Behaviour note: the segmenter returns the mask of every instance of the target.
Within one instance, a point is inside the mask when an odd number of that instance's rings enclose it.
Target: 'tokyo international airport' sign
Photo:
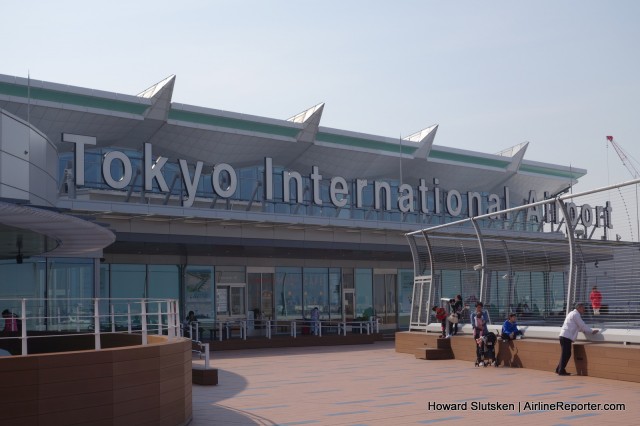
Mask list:
[[[484,195],[475,191],[464,194],[456,189],[441,190],[438,178],[433,179],[432,186],[427,185],[426,179],[419,179],[415,188],[411,184],[401,183],[397,189],[397,204],[392,206],[392,188],[390,183],[382,180],[357,179],[351,183],[341,176],[328,177],[329,201],[334,207],[346,207],[350,197],[355,208],[363,208],[364,190],[373,184],[374,206],[376,210],[429,213],[440,214],[443,210],[452,217],[471,216],[493,213],[511,207],[509,187],[504,186],[501,194],[492,193]],[[106,185],[114,189],[123,189],[132,184],[133,171],[132,160],[123,152],[114,150],[105,154],[102,159],[102,175]],[[605,206],[592,207],[587,204],[580,206],[567,202],[567,208],[572,226],[581,223],[586,227],[611,227],[611,205],[607,202]],[[152,191],[154,179],[161,192],[170,192],[162,170],[169,158],[159,156],[153,161],[152,144],[145,142],[143,160],[144,191]],[[234,197],[238,184],[237,172],[228,163],[219,163],[212,167],[210,179],[213,190],[217,196],[224,199]],[[183,207],[191,207],[195,201],[197,188],[201,178],[204,165],[203,161],[197,161],[191,174],[189,162],[179,158],[180,173],[188,196],[182,200]],[[96,145],[96,138],[65,133],[61,140],[75,144],[75,185],[84,186],[84,159],[85,145]],[[302,203],[304,196],[303,176],[298,171],[282,171],[282,193],[284,202],[291,202],[291,183],[295,185],[295,203]],[[549,204],[529,208],[526,213],[526,221],[557,223],[558,218],[555,204],[552,200]],[[328,179],[321,175],[319,166],[313,166],[308,178],[311,183],[311,202],[321,207],[325,201],[321,196],[321,184]],[[274,174],[272,157],[264,157],[264,201],[274,201]],[[111,174],[114,161],[120,163],[122,173],[116,177]],[[530,190],[527,203],[539,202],[536,190]],[[433,212],[428,207],[431,196]],[[509,220],[510,212],[502,216]],[[467,203],[462,202],[465,195]],[[545,199],[550,196],[545,192]]]

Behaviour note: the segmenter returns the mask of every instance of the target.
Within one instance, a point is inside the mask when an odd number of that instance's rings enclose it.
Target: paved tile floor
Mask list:
[[[372,345],[247,350],[212,353],[211,363],[219,369],[219,386],[193,386],[193,426],[212,425],[453,425],[495,425],[504,423],[521,425],[574,425],[597,424],[636,425],[640,423],[640,384],[580,376],[560,377],[551,372],[495,367],[477,368],[470,362],[453,360],[435,361],[416,360],[412,355],[395,353],[394,342],[377,342]],[[605,411],[605,404],[624,404],[623,408]],[[564,411],[540,404],[566,404]]]

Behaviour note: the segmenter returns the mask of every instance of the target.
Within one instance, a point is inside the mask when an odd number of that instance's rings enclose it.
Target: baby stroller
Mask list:
[[[497,338],[496,333],[490,332],[483,336],[480,340],[477,350],[477,358],[475,366],[482,366],[486,367],[490,365],[498,366],[496,358],[495,345],[496,347]]]

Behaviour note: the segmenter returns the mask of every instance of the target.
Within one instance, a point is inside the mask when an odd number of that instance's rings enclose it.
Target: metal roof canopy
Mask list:
[[[115,235],[109,230],[103,227],[69,215],[62,214],[47,210],[8,203],[0,201],[0,259],[17,259],[19,255],[24,258],[37,255],[65,257],[101,257],[102,249],[111,244],[115,241]]]

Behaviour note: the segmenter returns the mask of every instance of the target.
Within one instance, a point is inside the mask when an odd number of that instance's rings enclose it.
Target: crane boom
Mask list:
[[[640,172],[638,170],[631,161],[629,157],[622,147],[617,144],[614,140],[613,136],[607,136],[606,138],[611,144],[620,158],[623,164],[627,169],[635,180],[640,176]],[[640,240],[640,210],[638,198],[638,185],[635,185],[636,195],[635,197],[636,201],[636,230],[638,237],[639,242]],[[631,238],[633,241],[633,231],[631,228]]]
[[[621,146],[619,146],[612,136],[607,136],[607,141],[610,142],[623,164],[631,174],[634,179],[640,177],[640,172],[636,168],[630,161],[628,156]]]

